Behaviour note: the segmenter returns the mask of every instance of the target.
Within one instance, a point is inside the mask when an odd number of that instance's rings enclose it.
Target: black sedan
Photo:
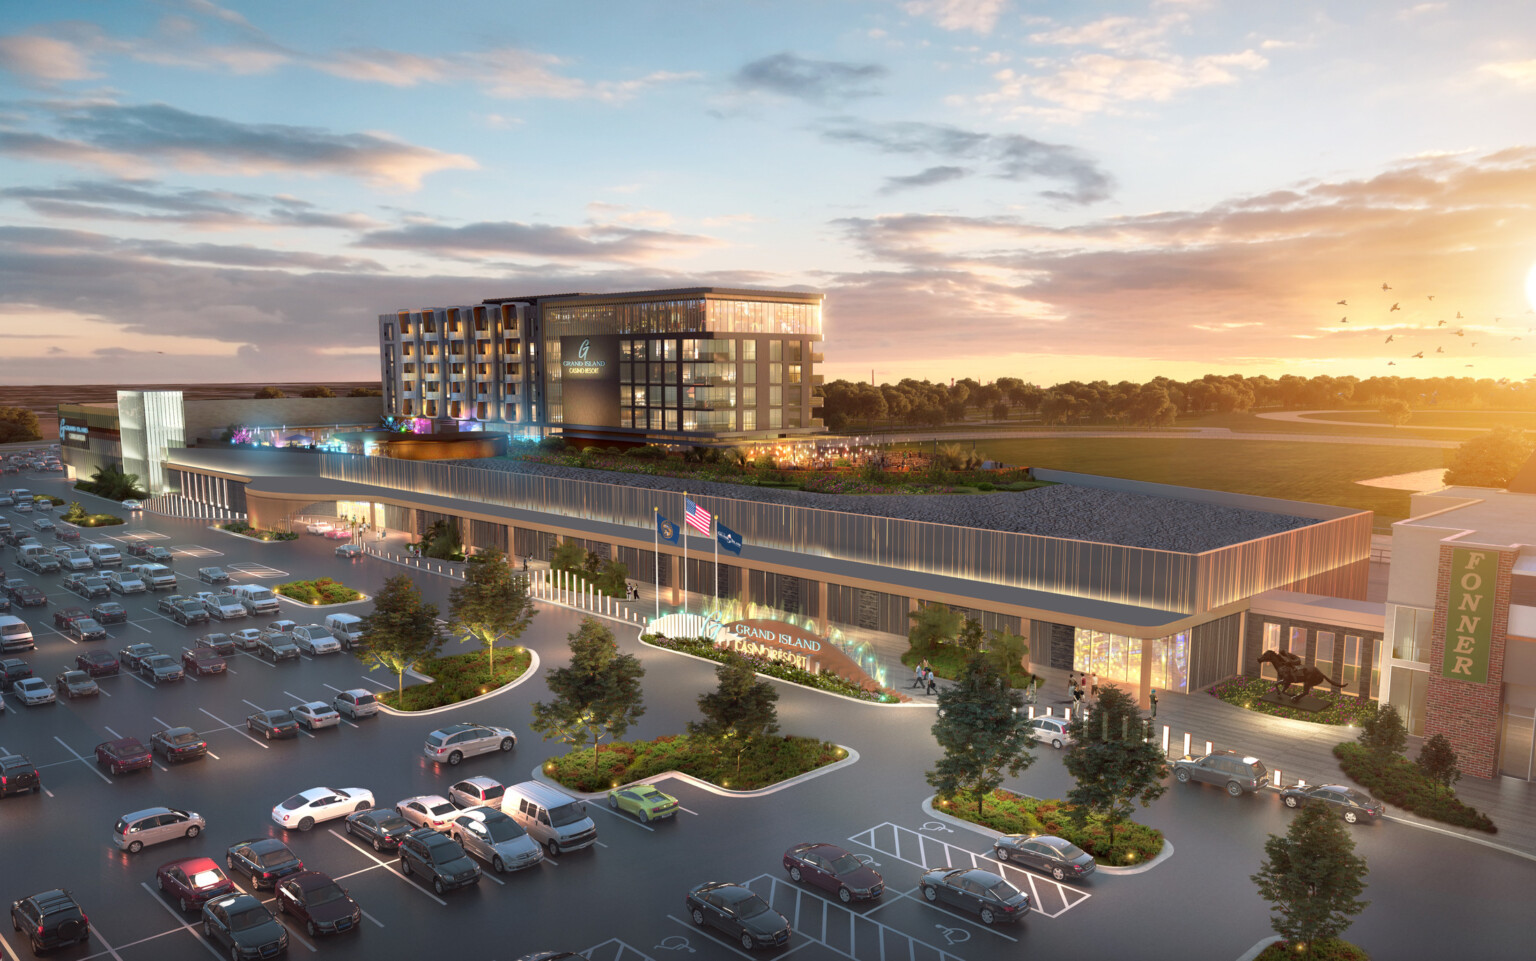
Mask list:
[[[68,634],[79,641],[96,641],[105,640],[108,636],[107,632],[103,626],[94,619],[89,617],[81,617],[73,620],[69,625]]]
[[[196,647],[212,649],[216,654],[225,657],[232,656],[238,652],[235,640],[230,635],[223,633],[214,633],[199,637]]]
[[[163,755],[168,763],[193,760],[207,755],[207,742],[189,727],[176,727],[155,732],[150,739],[151,748],[154,753]]]
[[[299,734],[299,724],[290,711],[283,709],[259,711],[248,716],[246,720],[248,730],[257,733],[262,733],[269,740],[275,738],[297,738]]]
[[[313,938],[320,934],[336,934],[356,929],[361,920],[360,908],[345,889],[329,876],[321,872],[307,871],[284,879],[277,884],[276,901],[279,912],[303,921],[307,932]]]
[[[1001,836],[994,841],[994,854],[998,861],[1019,863],[1051,875],[1056,880],[1080,879],[1097,870],[1094,857],[1061,837],[1014,834]]]
[[[783,865],[793,882],[804,882],[836,894],[843,903],[880,897],[884,889],[883,878],[880,874],[846,850],[828,843],[801,843],[787,850],[783,857]]]
[[[126,622],[128,618],[126,610],[119,602],[107,601],[94,605],[91,610],[92,616],[100,623],[106,625]]]
[[[46,606],[47,602],[46,595],[36,587],[28,583],[15,583],[16,579],[12,579],[7,585],[7,592],[11,600],[21,607],[27,607]]]
[[[34,676],[31,666],[25,661],[18,658],[7,658],[0,661],[0,690],[9,691],[16,682]]]
[[[126,646],[118,651],[118,657],[121,663],[130,671],[138,671],[143,661],[160,653],[153,645],[146,643],[137,643]]]
[[[706,882],[690,890],[685,897],[685,909],[696,925],[713,927],[736,940],[748,951],[758,947],[781,947],[788,944],[791,932],[789,920],[774,910],[758,895],[748,888],[730,882]]]
[[[252,889],[271,888],[282,878],[302,872],[304,868],[303,862],[280,840],[273,838],[254,838],[239,842],[229,848],[226,855],[226,867],[230,873],[244,875],[250,879]]]
[[[347,832],[370,843],[376,852],[393,852],[399,847],[400,839],[413,829],[411,824],[391,809],[364,810],[348,815],[345,820]]]
[[[182,626],[190,626],[209,623],[209,614],[199,602],[188,600],[172,606],[170,614],[173,621]]]
[[[946,867],[929,870],[920,879],[920,887],[924,898],[929,902],[954,907],[979,915],[982,922],[989,925],[1001,922],[1015,922],[1021,920],[1030,909],[1030,897],[996,874],[976,869]]]
[[[1385,805],[1368,795],[1349,786],[1333,785],[1322,785],[1306,787],[1293,786],[1280,791],[1283,804],[1293,809],[1310,804],[1319,804],[1335,812],[1350,824],[1366,821],[1373,822],[1385,813]]]
[[[120,667],[118,658],[108,651],[98,649],[78,654],[75,659],[76,666],[93,677],[112,676],[119,674]]]
[[[202,928],[204,936],[211,942],[229,950],[232,959],[274,957],[286,951],[288,940],[287,930],[258,899],[248,894],[235,894],[207,901],[202,910]]]
[[[100,690],[96,682],[87,672],[79,670],[70,670],[59,673],[56,677],[55,685],[58,695],[72,699],[84,696],[94,696],[99,694]]]

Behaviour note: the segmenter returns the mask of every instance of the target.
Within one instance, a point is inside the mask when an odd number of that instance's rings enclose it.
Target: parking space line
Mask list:
[[[669,919],[691,930],[695,930],[708,935],[707,941],[726,948],[741,957],[751,960],[752,956],[742,951],[733,945],[720,941],[713,933],[708,931],[701,926],[697,926],[668,914]]]
[[[785,915],[779,890],[781,886],[795,895],[795,906],[792,927],[807,943],[816,943],[852,961],[858,961],[857,934],[860,923],[866,924],[866,957],[874,951],[868,947],[868,925],[874,925],[874,942],[882,960],[886,957],[888,940],[899,953],[899,939],[907,940],[910,961],[917,961],[920,956],[927,961],[961,961],[958,957],[943,949],[914,937],[897,928],[869,917],[872,911],[857,912],[789,881],[765,873],[742,884],[760,895],[770,906]],[[801,924],[802,896],[822,905],[818,937],[810,928],[815,924],[813,911],[810,924]],[[833,941],[842,941],[841,921],[835,913],[829,916],[829,912],[840,912],[847,917],[846,950]],[[993,931],[1002,938],[1017,942],[1016,938]],[[907,897],[888,888],[886,893]],[[768,892],[761,891],[765,880],[768,884]],[[918,947],[925,948],[921,955],[916,951]]]
[[[654,833],[655,829],[649,825],[641,822],[633,817],[621,811],[613,809],[605,804],[594,804],[590,805],[597,810],[607,813],[633,825]]]
[[[679,805],[679,810],[690,814],[695,816],[699,816],[697,812],[687,808]]]
[[[154,685],[140,677],[137,672],[131,672],[130,676],[142,684],[153,689],[155,685]]]
[[[54,740],[66,749],[78,760],[89,768],[108,784],[113,783],[110,778],[101,772],[94,763],[88,761],[60,738],[55,735]]]
[[[218,951],[203,937],[199,933],[193,925],[188,922],[169,905],[164,902],[146,882],[141,882],[141,885],[154,901],[165,909],[181,926],[180,930],[185,930],[192,934],[195,940],[205,946],[216,959],[222,959]],[[154,935],[133,944],[137,944],[173,933],[179,929],[173,929],[158,935]],[[132,945],[124,945],[128,947]]]
[[[88,929],[100,942],[106,948],[106,952],[112,956],[117,961],[122,961],[121,957],[117,952],[101,935],[95,925],[88,923]]]
[[[9,944],[7,939],[0,935],[0,947],[3,947],[5,955],[12,961],[19,961],[19,957],[13,948]]]
[[[385,927],[380,921],[368,912],[359,907],[360,912],[369,920],[381,929]]]
[[[148,633],[154,633],[148,629],[143,627],[134,621],[130,620],[125,623],[130,625]]]
[[[421,887],[401,873],[391,864],[378,858],[371,852],[357,845],[350,840],[333,829],[327,829],[328,833],[350,847],[362,854],[396,876],[414,890],[435,901],[441,906],[446,907],[447,902]]]
[[[104,730],[111,735],[116,739],[121,739],[123,736],[110,727],[104,726]]]
[[[270,749],[270,745],[266,744],[250,735],[246,730],[231,725],[204,709],[199,707],[200,711],[222,724],[226,729],[233,730],[241,734],[251,741],[264,749]]]
[[[364,680],[384,688],[387,690],[391,687],[386,683],[382,682],[366,675],[361,675]]]

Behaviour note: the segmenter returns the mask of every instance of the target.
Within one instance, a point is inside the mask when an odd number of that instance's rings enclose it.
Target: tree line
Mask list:
[[[824,401],[822,416],[829,430],[842,430],[886,424],[932,427],[968,420],[975,412],[990,421],[1007,421],[1019,412],[1035,415],[1045,424],[1120,423],[1149,427],[1173,425],[1178,416],[1210,412],[1229,413],[1271,407],[1299,409],[1353,407],[1393,410],[1431,404],[1450,409],[1536,409],[1536,380],[1518,381],[1464,378],[1346,377],[1285,375],[1281,377],[1208,374],[1199,379],[1183,382],[1160,376],[1146,382],[1070,381],[1043,387],[1007,376],[985,383],[965,377],[949,385],[908,378],[891,385],[836,380],[817,388]]]

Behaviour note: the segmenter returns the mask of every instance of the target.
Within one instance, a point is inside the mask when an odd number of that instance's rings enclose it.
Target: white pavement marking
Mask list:
[[[446,902],[430,892],[420,887],[400,873],[394,866],[378,858],[371,852],[355,844],[349,839],[332,829],[327,829],[328,833],[342,842],[375,862],[399,878],[411,888],[435,901],[441,906],[446,907]]]
[[[712,943],[726,948],[741,957],[751,960],[752,956],[742,951],[733,945],[725,943],[714,937],[709,937],[705,939],[707,943]],[[701,931],[705,930],[668,914],[667,918],[691,930]]]
[[[247,730],[231,725],[209,712],[205,709],[199,708],[200,711],[222,724],[226,729],[233,730],[241,734],[251,741],[264,749],[270,749],[271,746],[251,736]]]
[[[147,628],[142,627],[144,626],[138,624],[134,621],[131,620],[126,622],[126,623],[143,631],[147,633],[154,633]]]
[[[104,730],[106,730],[113,738],[117,739],[121,739],[123,736],[110,727],[104,726]]]
[[[656,961],[650,956],[617,938],[611,938],[580,953],[583,957],[592,959],[592,961],[628,961],[630,955],[636,956],[643,961]],[[611,957],[604,953],[599,953],[611,945],[615,946],[616,950]],[[690,954],[694,950],[689,948]]]
[[[114,783],[104,774],[91,762],[77,752],[59,737],[55,736],[54,740],[66,749],[79,761],[84,764],[108,784]]]
[[[607,813],[633,825],[654,833],[655,829],[647,824],[641,822],[632,816],[622,811],[613,809],[604,804],[594,804],[590,805],[597,810]]]
[[[134,672],[129,675],[142,684],[153,689],[155,685],[145,680],[136,673],[138,672]]]
[[[161,933],[134,943],[137,944],[173,933],[179,930],[185,930],[192,934],[195,939],[212,953],[216,959],[222,960],[221,955],[207,940],[200,936],[195,927],[189,923],[170,906],[164,902],[146,882],[141,882],[141,886],[149,893],[153,900],[167,911],[182,927]]]
[[[794,897],[792,929],[801,936],[847,958],[856,959],[862,925],[867,954],[871,936],[883,959],[889,943],[899,958],[901,942],[906,941],[908,957],[944,961],[949,958],[960,960],[939,947],[924,942],[893,927],[814,894],[798,885],[770,874],[763,874],[742,884],[760,895],[780,913],[790,917],[788,899]],[[802,899],[806,899],[812,907],[802,922]],[[1018,939],[993,931],[1010,942]],[[817,904],[821,906],[819,923],[815,916]]]
[[[0,937],[0,947],[3,947],[5,955],[12,961],[21,961],[15,951],[4,937]]]
[[[695,816],[699,816],[697,812],[687,808],[679,805],[679,810],[680,810]]]
[[[368,912],[360,908],[359,907],[360,912],[369,920],[377,926],[382,929],[385,925]]]
[[[389,690],[390,685],[365,675],[361,675],[364,680]]]
[[[88,929],[106,949],[106,953],[111,955],[117,961],[122,961],[121,957],[117,952],[101,935],[99,931],[95,926],[88,923]]]

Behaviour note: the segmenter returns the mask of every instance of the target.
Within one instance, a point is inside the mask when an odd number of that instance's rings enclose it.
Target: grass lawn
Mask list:
[[[473,652],[430,659],[419,664],[416,669],[421,673],[434,678],[432,683],[406,687],[403,692],[389,691],[378,695],[378,699],[389,707],[405,711],[419,711],[454,703],[483,694],[520,678],[529,668],[532,658],[525,648],[497,649],[494,679],[488,672],[486,652],[483,648]]]
[[[601,791],[673,769],[722,787],[751,791],[803,774],[846,757],[844,750],[831,742],[799,736],[773,737],[744,752],[739,767],[735,754],[716,750],[713,743],[678,735],[661,737],[651,741],[617,742],[600,746],[595,764],[593,748],[576,749],[546,762],[543,773],[569,789],[584,792]]]
[[[1433,427],[1460,428],[1470,431],[1485,431],[1504,426],[1536,430],[1536,411],[1463,411],[1428,409],[1415,409],[1405,429],[1416,426]],[[1304,420],[1324,422],[1331,421],[1354,421],[1389,424],[1386,415],[1376,410],[1328,412],[1307,416]]]
[[[1376,527],[1407,517],[1409,492],[1361,486],[1356,481],[1445,466],[1445,449],[1373,445],[1316,444],[1304,442],[1115,437],[1101,438],[981,439],[978,446],[988,457],[1008,463],[1175,485],[1328,504],[1376,511]]]

